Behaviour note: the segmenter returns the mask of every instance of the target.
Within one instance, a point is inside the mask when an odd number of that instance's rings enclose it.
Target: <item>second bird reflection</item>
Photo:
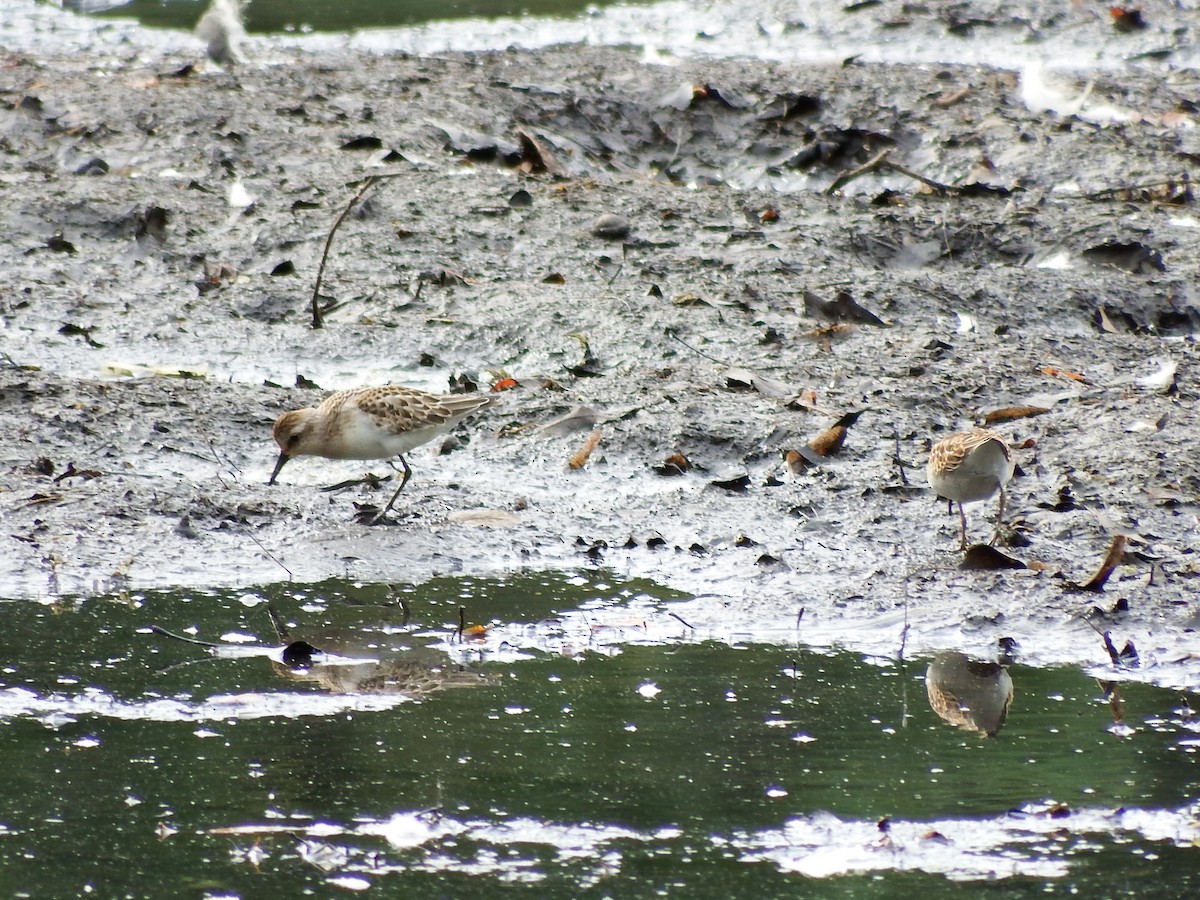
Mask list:
[[[1006,667],[997,663],[974,660],[959,652],[947,651],[938,654],[930,664],[926,674],[926,687],[930,706],[939,717],[956,727],[994,737],[1005,723],[1013,698],[1013,683]]]

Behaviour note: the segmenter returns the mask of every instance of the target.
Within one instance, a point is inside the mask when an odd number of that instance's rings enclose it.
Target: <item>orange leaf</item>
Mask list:
[[[985,416],[985,423],[990,424],[1040,415],[1049,412],[1049,408],[1034,406],[1013,406],[990,411]]]
[[[1051,377],[1059,377],[1086,383],[1086,378],[1083,374],[1050,366],[1046,366],[1039,369],[1041,373]]]

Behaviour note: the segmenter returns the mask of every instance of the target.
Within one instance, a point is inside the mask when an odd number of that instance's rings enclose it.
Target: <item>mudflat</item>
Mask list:
[[[417,582],[437,574],[603,565],[697,594],[685,613],[693,627],[794,635],[797,615],[823,642],[978,649],[1012,636],[1033,660],[1104,663],[1099,630],[1136,643],[1147,679],[1195,687],[1200,487],[1196,398],[1200,221],[1188,176],[1200,152],[1196,73],[1155,67],[1097,76],[1090,84],[1057,75],[1032,92],[1029,73],[948,66],[811,66],[703,59],[656,66],[625,50],[574,46],[537,51],[413,56],[346,52],[294,55],[222,72],[184,58],[2,57],[0,286],[1,596],[54,597],[171,585],[228,585],[331,578]],[[409,456],[415,470],[392,524],[361,524],[395,484],[387,466],[299,459],[270,487],[273,419],[341,387],[397,382],[434,390],[487,390],[511,378],[503,404]],[[1024,569],[989,556],[964,569],[956,518],[930,492],[922,472],[931,441],[983,422],[1003,433],[1016,455],[1003,551]],[[836,454],[814,459],[808,447],[843,415],[860,411]],[[1081,590],[1120,534],[1125,539],[1100,590]],[[976,541],[991,534],[993,504],[967,507]],[[390,479],[319,491],[370,471]],[[317,303],[323,327],[313,328],[313,292],[329,242]]]

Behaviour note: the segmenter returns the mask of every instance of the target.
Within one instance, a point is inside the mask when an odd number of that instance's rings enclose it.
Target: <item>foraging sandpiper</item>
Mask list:
[[[268,483],[273,484],[286,462],[294,456],[311,455],[335,459],[389,459],[397,456],[404,470],[401,482],[384,509],[372,519],[371,524],[378,523],[392,507],[411,475],[411,470],[403,454],[446,432],[471,413],[499,402],[498,397],[474,395],[437,395],[397,385],[340,391],[331,395],[318,406],[285,412],[275,421],[273,433],[281,451]]]

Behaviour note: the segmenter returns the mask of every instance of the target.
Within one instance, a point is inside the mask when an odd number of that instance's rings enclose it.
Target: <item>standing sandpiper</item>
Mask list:
[[[398,457],[403,469],[402,481],[384,509],[372,519],[371,524],[377,524],[392,507],[412,474],[403,454],[446,432],[472,412],[499,403],[498,397],[473,395],[437,395],[401,386],[392,385],[343,391],[332,394],[318,406],[282,413],[274,424],[273,435],[281,451],[268,484],[273,484],[286,462],[294,456],[311,455],[335,459],[387,459]]]
[[[967,548],[967,531],[963,504],[988,499],[999,492],[999,504],[996,529],[990,543],[994,544],[999,535],[1006,498],[1005,486],[1012,477],[1014,465],[1010,449],[1003,438],[994,431],[976,428],[968,431],[957,432],[939,441],[932,447],[927,467],[928,481],[936,494],[957,504],[959,510],[962,533],[960,549]]]

